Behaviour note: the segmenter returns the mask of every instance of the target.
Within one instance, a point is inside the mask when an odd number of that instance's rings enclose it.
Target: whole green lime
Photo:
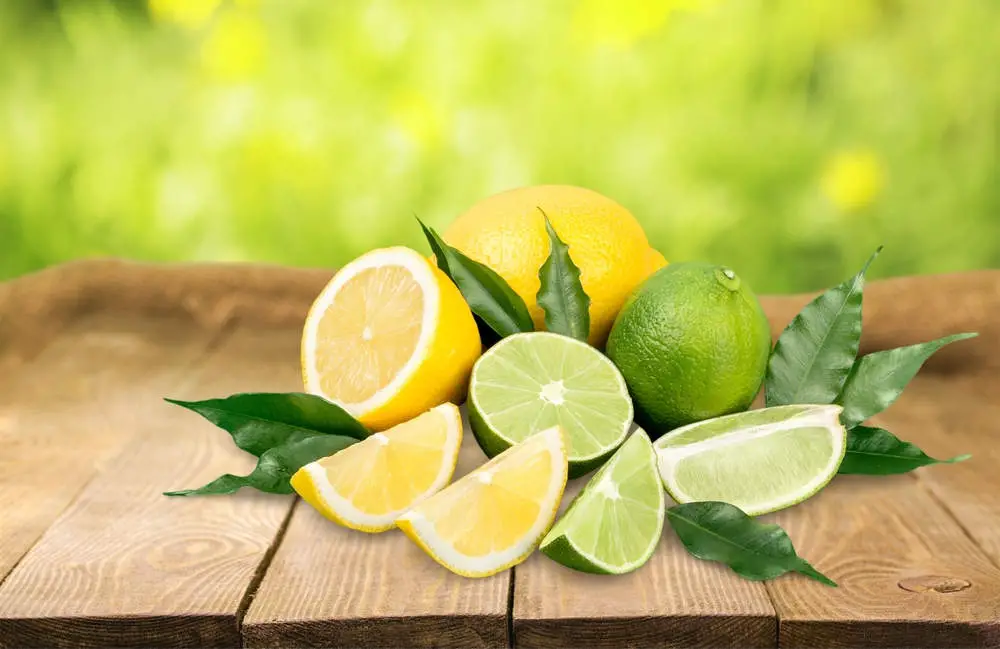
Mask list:
[[[706,263],[690,262],[669,265],[653,275],[630,296],[616,318],[606,348],[607,354],[623,374],[634,402],[636,420],[654,437],[679,426],[747,409],[759,390],[765,373],[771,342],[768,322],[754,293],[731,269]]]

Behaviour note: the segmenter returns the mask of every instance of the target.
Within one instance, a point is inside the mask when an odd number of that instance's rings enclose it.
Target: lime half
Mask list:
[[[543,540],[540,550],[554,560],[568,567],[586,572],[606,574],[622,574],[639,568],[652,556],[661,536],[665,512],[664,495],[656,467],[656,455],[646,432],[637,430],[621,447],[607,464],[598,471]]]
[[[565,336],[544,332],[532,332],[507,336],[484,354],[473,367],[468,400],[470,420],[475,437],[486,454],[492,457],[535,433],[559,425],[565,432],[569,446],[569,477],[578,477],[597,467],[621,445],[632,423],[633,409],[624,379],[610,360],[590,345]]]
[[[679,428],[656,441],[660,476],[667,491],[679,503],[699,501],[723,501],[738,506],[751,517],[797,504],[815,494],[833,478],[844,456],[846,444],[846,431],[838,419],[842,408],[836,405],[789,405],[750,411],[708,420]]]

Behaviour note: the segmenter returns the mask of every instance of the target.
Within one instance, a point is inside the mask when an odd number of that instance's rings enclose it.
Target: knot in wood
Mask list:
[[[904,579],[899,581],[898,585],[901,589],[912,592],[921,593],[932,592],[944,594],[958,592],[966,589],[971,586],[971,582],[964,579],[935,575],[923,575]]]

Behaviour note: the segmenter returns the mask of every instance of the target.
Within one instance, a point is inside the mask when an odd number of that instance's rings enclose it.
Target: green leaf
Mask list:
[[[318,396],[300,393],[243,393],[224,398],[191,402],[165,399],[170,403],[192,410],[231,434],[236,446],[260,458],[268,450],[286,442],[301,433],[317,433],[348,436],[360,440],[364,439],[370,434],[366,428],[340,407]]]
[[[474,314],[480,318],[501,337],[534,330],[533,322],[525,302],[507,283],[501,276],[487,266],[473,260],[443,241],[437,232],[427,226],[418,218],[421,227],[437,260],[438,266],[457,286]]]
[[[568,246],[560,240],[544,211],[539,207],[545,221],[545,225],[550,241],[550,254],[539,270],[540,289],[537,295],[537,302],[545,314],[545,322],[547,330],[586,342],[589,334],[590,322],[589,312],[590,300],[583,288],[580,279],[580,270],[571,259]]]
[[[808,404],[828,404],[833,402],[841,390],[857,355],[862,329],[862,301],[866,270],[882,250],[881,245],[855,276],[820,295],[802,309],[781,334],[769,359],[765,383],[766,406],[773,406],[799,403]]]
[[[970,459],[970,455],[960,455],[947,460],[938,460],[928,456],[920,449],[911,443],[900,440],[891,433],[883,429],[863,426],[857,426],[847,431],[847,450],[839,470],[840,474],[854,474],[887,475],[904,473],[923,466],[942,463],[954,463]]]
[[[737,507],[724,502],[706,501],[677,505],[666,510],[667,519],[689,552],[697,558],[725,563],[741,576],[753,580],[769,580],[790,572],[797,572],[829,586],[837,586],[834,582],[811,566],[808,562],[798,556],[789,537],[778,525],[758,523]]]
[[[284,443],[268,449],[262,453],[254,470],[248,476],[240,476],[225,474],[200,488],[194,489],[165,492],[167,496],[215,495],[232,493],[243,487],[251,487],[264,492],[279,494],[287,494],[294,493],[289,481],[294,473],[305,464],[330,455],[357,442],[353,437],[301,431],[292,434]]]
[[[868,354],[856,360],[836,401],[844,407],[840,421],[849,429],[884,410],[895,401],[926,360],[939,349],[953,342],[976,337],[977,333],[962,333],[944,337],[933,341]]]

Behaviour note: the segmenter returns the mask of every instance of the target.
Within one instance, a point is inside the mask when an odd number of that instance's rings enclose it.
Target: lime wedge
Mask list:
[[[564,430],[568,441],[569,477],[578,477],[597,467],[621,445],[632,423],[633,409],[624,379],[609,359],[587,344],[565,336],[544,332],[533,332],[513,335],[502,339],[478,360],[472,371],[468,399],[470,420],[475,437],[486,454],[492,457],[538,432],[558,425]]]
[[[605,574],[622,574],[639,568],[652,556],[661,536],[665,513],[664,495],[656,467],[656,455],[646,432],[637,430],[587,484],[541,543],[541,551],[554,560],[568,567],[585,572]]]
[[[846,431],[838,419],[842,408],[836,405],[790,405],[761,409],[712,419],[678,428],[656,441],[660,476],[667,491],[679,503],[702,501],[724,501],[737,506],[752,516],[774,511],[799,503],[815,494],[833,478],[844,456],[846,444]]]

